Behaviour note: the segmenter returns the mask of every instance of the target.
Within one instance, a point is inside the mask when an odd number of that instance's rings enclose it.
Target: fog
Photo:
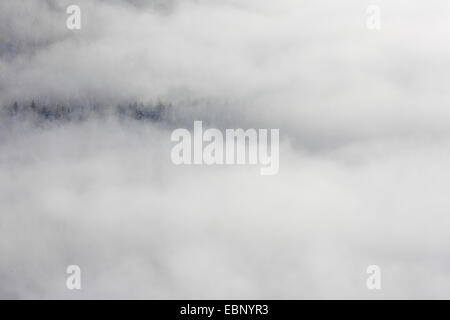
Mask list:
[[[382,28],[378,32],[366,28],[366,3],[354,0],[337,1],[250,1],[76,1],[82,12],[82,30],[67,30],[65,9],[72,1],[22,1],[0,1],[0,254],[0,298],[76,299],[81,298],[225,299],[338,298],[448,298],[450,289],[449,221],[450,155],[448,74],[450,70],[449,22],[446,13],[450,9],[447,1],[376,1],[381,8]],[[195,119],[217,128],[280,128],[280,170],[276,176],[260,176],[258,166],[175,166],[170,159],[170,135],[177,126],[191,129]],[[107,112],[89,114],[83,119],[63,121],[36,118],[28,114],[12,116],[6,111],[15,102],[28,106],[32,100],[42,104],[99,106]],[[136,102],[171,105],[171,119],[144,121],[117,115],[116,105]],[[366,289],[366,268],[374,263],[382,269],[382,291]],[[82,290],[66,289],[67,265],[80,265],[82,272]]]

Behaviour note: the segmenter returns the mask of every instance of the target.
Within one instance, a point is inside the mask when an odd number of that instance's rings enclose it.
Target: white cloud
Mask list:
[[[171,1],[168,6],[159,1],[79,1],[84,22],[80,32],[65,30],[65,1],[2,1],[0,5],[0,103],[38,99],[45,101],[90,100],[110,105],[129,100],[172,102],[178,119],[190,127],[193,119],[208,120],[217,126],[281,128],[280,173],[274,177],[260,177],[257,167],[174,167],[170,162],[170,129],[164,125],[134,122],[119,123],[108,117],[78,123],[52,124],[14,123],[9,117],[1,120],[0,153],[0,297],[37,298],[350,298],[446,298],[449,293],[447,212],[450,206],[447,196],[450,152],[447,78],[449,68],[447,2],[378,1],[382,11],[382,30],[373,33],[365,28],[365,4],[358,1]],[[75,293],[65,289],[65,267],[76,263],[83,269],[83,291]],[[365,288],[366,266],[373,264],[382,266],[383,290],[374,294]]]

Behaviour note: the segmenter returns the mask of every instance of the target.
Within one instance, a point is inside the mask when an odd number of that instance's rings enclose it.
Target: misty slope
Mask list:
[[[15,102],[3,108],[3,116],[23,120],[27,119],[55,121],[79,121],[86,120],[90,117],[102,116],[106,115],[130,118],[137,120],[148,120],[157,122],[165,120],[168,121],[170,117],[171,105],[165,105],[160,102],[156,104],[145,104],[136,102],[127,104],[119,104],[115,107],[108,107],[97,104],[66,103],[50,104],[32,101],[28,103],[20,103]]]

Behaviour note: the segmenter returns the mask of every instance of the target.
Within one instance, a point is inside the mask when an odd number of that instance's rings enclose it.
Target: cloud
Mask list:
[[[42,6],[30,1],[2,4],[5,17],[1,30],[4,46],[3,55],[17,55],[3,62],[1,86],[3,100],[42,98],[63,100],[76,98],[102,101],[106,104],[129,99],[154,100],[172,100],[186,113],[194,112],[184,105],[186,100],[207,99],[208,103],[201,112],[222,118],[225,114],[234,120],[241,119],[258,124],[282,126],[303,143],[314,146],[321,140],[335,144],[347,139],[370,138],[374,136],[412,134],[418,130],[425,132],[447,132],[448,115],[446,86],[449,50],[443,41],[447,36],[446,17],[440,13],[447,7],[444,1],[436,1],[435,6],[421,6],[407,2],[379,3],[383,10],[383,29],[379,32],[370,32],[365,26],[366,6],[356,1],[337,3],[331,1],[303,2],[283,0],[276,3],[269,1],[247,1],[243,4],[235,1],[172,1],[166,10],[162,10],[160,2],[120,1],[80,1],[84,26],[76,33],[65,28],[65,2],[46,1]],[[14,16],[22,17],[11,21]]]
[[[19,122],[3,115],[0,136],[0,247],[0,297],[29,298],[445,298],[448,294],[448,196],[449,117],[447,88],[449,64],[447,2],[435,0],[431,4],[379,1],[382,12],[382,30],[373,32],[365,28],[366,4],[356,1],[179,1],[80,1],[83,28],[76,32],[65,29],[65,1],[17,1],[0,3],[0,104],[38,100],[53,103],[73,101],[102,104],[106,108],[131,101],[171,103],[177,123],[191,128],[193,119],[203,120],[216,127],[281,128],[280,174],[261,178],[256,167],[243,166],[203,167],[175,166],[169,161],[171,124],[120,120],[111,116],[95,117],[83,122],[49,123]],[[83,271],[83,289],[78,293],[65,289],[65,267],[77,263]],[[366,266],[373,264],[381,265],[384,290],[375,293],[365,289]]]

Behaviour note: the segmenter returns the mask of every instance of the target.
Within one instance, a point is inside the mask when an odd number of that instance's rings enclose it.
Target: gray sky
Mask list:
[[[280,174],[271,177],[259,176],[258,168],[246,166],[203,167],[175,166],[170,162],[170,129],[161,125],[128,121],[121,123],[112,118],[43,126],[2,117],[0,131],[0,298],[448,298],[450,293],[449,235],[450,141],[449,75],[450,61],[448,1],[300,1],[296,0],[194,1],[0,1],[0,105],[35,99],[48,102],[95,101],[108,107],[124,101],[164,102],[173,104],[177,115],[189,129],[194,119],[208,121],[217,127],[280,128]],[[76,293],[65,288],[65,267],[76,263],[82,268],[83,289]],[[366,266],[373,264],[381,266],[383,290],[375,292],[366,289]],[[66,30],[66,5],[76,3],[82,9],[82,30]],[[381,8],[381,31],[366,29],[366,7],[374,3]]]

